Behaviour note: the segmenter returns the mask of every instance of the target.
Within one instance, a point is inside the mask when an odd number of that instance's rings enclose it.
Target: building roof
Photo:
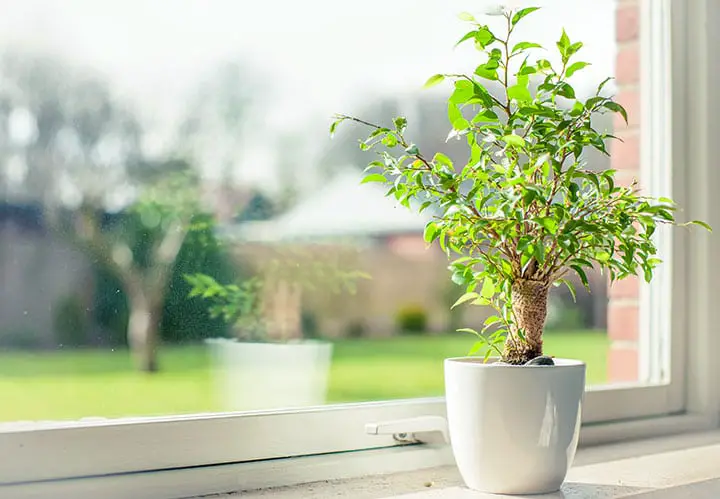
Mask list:
[[[426,224],[430,219],[428,215],[418,213],[399,204],[394,198],[385,196],[386,187],[376,183],[361,184],[362,173],[353,169],[340,174],[332,179],[323,187],[297,204],[294,208],[275,218],[267,221],[246,222],[225,227],[224,232],[231,237],[260,242],[315,239],[358,238],[396,234],[418,233],[423,231]]]

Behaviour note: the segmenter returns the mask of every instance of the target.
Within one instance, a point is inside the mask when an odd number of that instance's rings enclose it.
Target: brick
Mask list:
[[[637,300],[639,297],[639,280],[637,276],[631,276],[624,279],[614,282],[608,286],[608,295],[610,300],[617,299],[627,300],[632,299]]]
[[[633,43],[633,44],[619,48],[616,60],[616,82],[620,86],[637,83],[639,82],[640,64],[639,43]]]
[[[631,382],[638,381],[639,375],[639,356],[637,348],[626,346],[611,346],[608,357],[608,382]]]
[[[639,307],[638,302],[628,298],[628,301],[619,302],[618,300],[610,300],[608,307],[608,334],[611,340],[626,341],[636,341],[639,336]]]
[[[639,7],[636,2],[628,3],[619,6],[616,11],[616,40],[619,42],[626,42],[639,39],[640,30],[639,11]]]
[[[618,135],[622,140],[613,140],[610,144],[609,150],[611,163],[612,168],[620,171],[625,170],[638,170],[640,166],[640,137],[639,133],[622,133]]]
[[[617,134],[622,132],[629,127],[636,127],[640,126],[641,112],[640,91],[636,88],[626,89],[621,90],[615,97],[616,102],[621,105],[626,109],[628,116],[628,122],[626,125],[624,118],[618,113],[614,113],[613,118],[613,127]]]

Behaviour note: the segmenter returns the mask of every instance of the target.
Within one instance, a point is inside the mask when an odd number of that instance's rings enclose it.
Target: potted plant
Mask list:
[[[560,62],[552,63],[537,43],[516,40],[513,35],[520,21],[538,7],[498,11],[498,30],[465,13],[460,16],[473,27],[458,43],[473,43],[481,59],[471,74],[438,74],[427,80],[426,87],[452,81],[452,91],[447,100],[451,139],[467,142],[467,160],[459,165],[442,153],[427,155],[406,136],[407,119],[398,116],[389,127],[346,115],[337,115],[330,128],[331,136],[341,122],[350,121],[370,128],[369,136],[359,144],[362,150],[378,149],[379,158],[369,163],[363,182],[381,182],[389,187],[387,194],[406,206],[434,210],[435,218],[426,225],[424,236],[428,244],[437,242],[450,259],[453,281],[467,289],[453,307],[464,303],[493,307],[494,311],[480,331],[464,328],[477,338],[468,356],[445,360],[446,403],[451,445],[462,477],[469,488],[489,493],[530,494],[558,491],[572,462],[577,445],[586,366],[581,360],[552,358],[543,352],[543,330],[547,314],[548,294],[553,286],[567,285],[574,294],[568,275],[573,272],[588,287],[587,270],[600,268],[613,281],[641,273],[649,283],[659,262],[652,234],[660,224],[675,224],[675,204],[668,198],[654,199],[641,195],[637,185],[617,185],[614,170],[592,171],[583,163],[583,150],[592,147],[607,155],[606,141],[616,137],[596,130],[590,118],[599,113],[619,113],[627,121],[626,110],[603,92],[604,80],[589,99],[579,100],[571,83],[572,75],[589,64],[575,59],[583,43],[571,41],[564,29],[556,44]]]
[[[301,324],[302,292],[314,289],[337,292],[345,290],[354,294],[357,279],[366,276],[360,272],[343,270],[336,261],[315,258],[309,249],[289,246],[277,247],[265,245],[252,251],[245,251],[244,256],[255,263],[254,275],[237,283],[221,284],[205,273],[184,276],[191,285],[190,297],[200,297],[210,302],[209,310],[212,317],[219,317],[231,325],[235,338],[208,338],[220,398],[227,410],[259,410],[324,405],[333,346],[331,342],[313,338],[306,338]]]

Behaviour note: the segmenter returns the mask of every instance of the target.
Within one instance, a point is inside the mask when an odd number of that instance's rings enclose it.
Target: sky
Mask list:
[[[106,74],[119,94],[134,102],[148,122],[161,127],[171,127],[184,108],[187,93],[198,86],[211,70],[226,61],[241,60],[253,67],[263,93],[257,97],[262,111],[251,118],[250,127],[255,133],[254,147],[244,146],[247,165],[241,169],[243,179],[268,183],[272,178],[273,141],[268,138],[279,133],[303,134],[320,142],[327,139],[327,125],[333,112],[352,112],[370,92],[417,92],[431,73],[472,70],[478,59],[472,48],[452,49],[466,28],[456,15],[465,10],[480,16],[491,2],[477,0],[366,0],[356,3],[333,0],[56,0],[0,0],[0,49],[9,44],[31,45],[41,50],[51,50]],[[536,41],[551,49],[564,26],[572,40],[581,39],[585,44],[583,59],[593,63],[577,80],[580,85],[596,83],[615,72],[614,16],[615,0],[542,0],[534,2],[514,1],[515,6],[542,6],[540,11],[527,18],[521,33],[524,39]]]

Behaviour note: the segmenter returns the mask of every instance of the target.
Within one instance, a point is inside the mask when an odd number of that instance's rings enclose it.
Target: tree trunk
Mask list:
[[[542,336],[547,313],[548,295],[550,286],[549,282],[518,279],[512,284],[512,307],[515,323],[506,339],[503,360],[511,364],[523,364],[530,360],[543,354]],[[524,334],[524,341],[517,331],[521,329]]]
[[[138,289],[128,290],[128,297],[130,312],[128,326],[128,339],[132,354],[139,370],[146,372],[158,372],[157,349],[158,333],[162,310],[161,300],[150,300],[144,291]]]

